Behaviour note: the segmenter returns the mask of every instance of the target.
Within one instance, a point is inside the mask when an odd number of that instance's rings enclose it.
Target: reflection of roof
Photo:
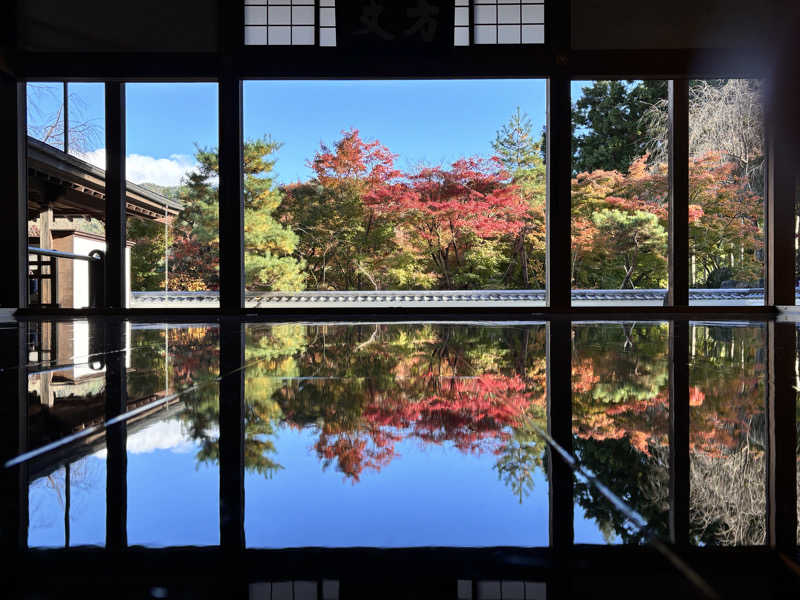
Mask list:
[[[29,179],[29,207],[38,213],[49,203],[57,217],[91,217],[105,219],[105,171],[83,160],[28,136],[27,152]],[[127,181],[126,204],[128,214],[150,220],[163,221],[165,217],[175,216],[182,208],[181,202]]]

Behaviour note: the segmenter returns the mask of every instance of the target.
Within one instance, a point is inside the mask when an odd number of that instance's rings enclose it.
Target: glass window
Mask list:
[[[660,112],[666,104],[667,82],[662,80],[603,81],[573,82],[572,199],[572,243],[571,262],[572,302],[576,306],[631,305],[659,306],[664,304],[668,283],[668,158],[660,129],[650,126],[653,111]]]
[[[245,45],[303,45],[336,46],[336,27],[335,0],[261,0],[245,0],[244,23],[244,37]]]
[[[126,87],[128,214],[127,226],[131,306],[135,308],[149,307],[174,308],[189,306],[210,308],[219,306],[219,221],[218,198],[218,92],[216,83],[127,83]]]
[[[690,196],[689,218],[690,304],[763,305],[765,268],[764,257],[764,184],[765,162],[762,85],[759,80],[727,79],[723,80],[694,80],[689,83],[689,158]]]
[[[545,86],[542,80],[425,81],[245,81],[244,96],[246,305],[261,307],[326,303],[331,306],[403,305],[422,306],[441,301],[453,306],[485,306],[500,301],[526,306],[544,304],[545,208],[545,170],[541,140],[545,114]]]
[[[91,269],[89,260],[49,256],[38,251],[57,251],[87,258],[94,250],[105,251],[105,163],[104,136],[105,122],[104,83],[32,82],[27,84],[28,120],[27,160],[29,173],[27,215],[28,246],[36,249],[29,254],[28,284],[29,304],[34,307],[85,308],[91,304]]]

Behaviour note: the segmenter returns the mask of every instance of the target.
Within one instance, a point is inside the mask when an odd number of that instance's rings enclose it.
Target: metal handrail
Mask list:
[[[57,289],[57,275],[58,271],[55,267],[55,259],[79,260],[88,262],[89,272],[89,307],[94,308],[105,306],[105,253],[98,249],[93,250],[87,255],[81,255],[57,250],[47,249],[32,246],[28,246],[28,254],[52,257],[51,268],[49,276],[51,293],[53,300],[52,305],[58,306],[56,299]],[[40,282],[43,277],[39,276]],[[35,275],[32,279],[36,279]]]
[[[28,246],[28,253],[67,259],[93,261],[102,261],[101,257],[89,255],[80,255],[57,250],[38,248],[39,247]]]

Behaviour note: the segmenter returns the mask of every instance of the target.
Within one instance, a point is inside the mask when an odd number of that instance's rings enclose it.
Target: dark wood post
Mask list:
[[[232,313],[239,313],[244,307],[244,203],[242,170],[243,158],[242,103],[242,83],[234,71],[232,59],[223,59],[225,67],[219,81],[219,168],[220,180],[219,184],[220,262],[220,306],[223,312]]]
[[[6,262],[8,276],[0,287],[0,306],[7,308],[21,308],[27,306],[28,274],[27,237],[27,111],[26,83],[0,72],[0,171],[4,189],[3,229],[0,238],[0,253]]]
[[[767,146],[767,171],[765,179],[765,201],[766,269],[765,277],[766,285],[766,304],[770,306],[790,306],[795,304],[795,288],[796,284],[795,265],[795,204],[798,181],[796,177],[797,165],[791,164],[792,144],[796,144],[797,140],[787,141],[779,123],[768,124]]]
[[[688,306],[689,302],[689,182],[689,154],[688,79],[677,79],[668,81],[669,121],[669,249],[668,254],[669,288],[666,301],[667,306]]]
[[[561,75],[550,77],[547,84],[547,123],[546,127],[547,177],[546,210],[546,290],[547,306],[557,309],[568,309],[571,303],[571,115],[570,82],[568,77]]]
[[[121,82],[107,82],[105,86],[106,162],[106,196],[105,200],[106,260],[105,282],[106,286],[106,308],[125,308],[127,304],[126,291],[126,271],[125,256],[126,234],[126,179],[125,158],[126,152],[125,129],[125,84]]]

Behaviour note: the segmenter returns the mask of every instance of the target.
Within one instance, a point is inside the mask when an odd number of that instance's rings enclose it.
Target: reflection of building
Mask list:
[[[105,171],[81,159],[29,137],[28,142],[28,156],[29,194],[28,199],[29,245],[86,256],[93,250],[105,251],[105,239],[102,226],[93,221],[94,233],[83,231],[91,219],[105,221]],[[89,306],[89,266],[87,262],[61,259],[45,259],[44,272],[49,273],[51,268],[49,260],[53,260],[56,266],[56,295],[53,299],[48,277],[33,277],[30,291],[32,304],[56,304],[63,308],[80,308]],[[182,208],[180,203],[139,185],[126,182],[126,209],[128,218],[137,218],[164,223],[174,218]],[[126,249],[126,288],[130,297],[130,243]]]

